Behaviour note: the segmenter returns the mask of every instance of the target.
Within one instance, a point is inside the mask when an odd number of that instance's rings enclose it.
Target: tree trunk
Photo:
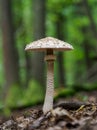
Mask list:
[[[26,89],[29,83],[30,78],[31,80],[31,56],[27,53],[29,52],[25,52],[26,65],[26,76],[25,85],[24,85]]]
[[[95,39],[97,40],[97,32],[95,22],[94,23],[93,17],[91,13],[91,9],[90,8],[87,0],[83,0],[83,4],[86,10],[86,12],[85,12],[88,17],[90,21],[90,26]]]
[[[14,34],[14,30],[13,26],[12,19],[11,0],[1,0],[2,14],[2,20],[1,18],[2,26],[2,33],[3,47],[3,51],[4,67],[5,75],[6,87],[8,88],[13,85],[17,83],[19,83],[19,65],[18,54],[15,44]],[[5,91],[7,92],[7,88]]]
[[[97,32],[96,28],[97,28],[95,24],[95,22],[92,15],[91,11],[91,7],[90,9],[89,4],[87,0],[83,0],[83,4],[85,8],[85,12],[90,21],[90,30],[91,30],[95,40],[96,40],[95,43],[95,46],[94,47],[90,47],[94,49],[92,50],[96,52],[95,53],[94,58],[96,56],[97,48],[96,41],[97,41]],[[90,82],[90,80],[93,81],[94,80],[95,82],[96,77],[95,77],[91,80],[91,78],[94,74],[95,76],[95,72],[97,74],[96,70],[95,69],[95,65],[97,65],[93,63],[91,58],[86,59],[87,61],[88,72],[87,79],[88,77],[88,82]],[[86,47],[87,49],[86,50],[88,51],[88,55],[90,53],[90,49],[88,46],[90,45],[86,44],[84,45],[88,47]],[[90,68],[92,68],[92,71],[89,72]],[[89,42],[90,42],[89,38],[88,41]],[[87,57],[87,54],[86,55]]]
[[[84,44],[84,49],[85,59],[87,70],[88,72],[91,67],[91,59],[89,55],[90,49],[88,42],[88,41],[85,40],[83,46]]]
[[[90,53],[92,50],[91,44],[90,43],[89,36],[88,35],[90,30],[90,26],[85,26],[85,25],[80,29],[82,29],[83,37],[84,35],[83,45],[84,57],[85,65],[86,69],[82,77],[79,79],[78,78],[79,73],[79,69],[76,73],[77,73],[75,79],[78,79],[78,82],[79,80],[81,84],[81,82],[86,82],[87,76],[88,78],[88,73],[92,66],[92,61],[91,60]],[[75,11],[76,14],[80,16],[80,17],[84,15],[85,16],[86,14],[88,18],[89,16],[90,20],[90,23],[94,21],[93,20],[91,16],[89,7],[87,1],[88,0],[83,0],[82,2],[81,0],[77,6],[79,7],[79,11],[78,9],[76,13]],[[93,25],[92,27],[91,25],[93,33],[96,33],[94,27],[96,25]],[[80,64],[82,64],[82,62],[80,63],[80,61],[79,62],[78,67],[79,65]],[[84,5],[85,8],[83,8]],[[85,9],[87,10],[84,10]]]
[[[59,78],[59,83],[61,87],[65,86],[66,84],[66,79],[65,81],[66,76],[65,78],[66,74],[65,76],[64,62],[64,58],[62,57],[64,57],[63,52],[59,52],[58,55],[58,64]],[[58,20],[56,22],[56,30],[57,36],[60,40],[64,40],[64,30],[63,32],[64,28],[63,30],[64,26],[64,20],[63,16],[60,15],[60,19],[59,17]]]
[[[92,58],[90,57],[90,53],[92,49],[91,50],[92,46],[91,48],[89,41],[90,43],[90,41],[87,36],[86,36],[84,40],[84,45],[83,43],[84,47],[85,59],[87,72],[86,75],[86,80],[89,82],[90,79],[93,74],[95,73],[95,69],[93,69],[94,67],[94,63],[92,62]],[[83,29],[83,33],[85,36],[88,32],[88,29],[86,28]],[[92,69],[92,70],[91,71],[91,69]]]
[[[33,26],[34,24],[33,29],[33,34],[34,40],[37,40],[41,38],[45,37],[45,0],[40,0],[42,1],[38,0],[34,0],[33,3],[33,15],[34,13],[33,22]],[[38,53],[39,52],[35,53],[34,51],[32,59],[32,78],[36,80],[42,85],[44,85],[44,54],[40,52]]]

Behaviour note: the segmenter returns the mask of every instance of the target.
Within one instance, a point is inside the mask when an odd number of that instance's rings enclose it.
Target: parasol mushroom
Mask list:
[[[54,51],[58,51],[71,50],[74,48],[69,44],[65,42],[52,37],[47,37],[33,42],[32,42],[26,46],[25,50],[30,51],[28,50],[35,51],[42,51],[46,52],[45,58],[44,58],[47,63],[47,81],[45,101],[44,100],[43,110],[44,114],[53,109],[53,103],[54,87],[54,62],[56,58],[55,54],[54,56]]]

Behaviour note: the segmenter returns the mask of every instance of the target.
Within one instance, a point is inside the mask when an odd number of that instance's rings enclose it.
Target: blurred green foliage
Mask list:
[[[55,25],[56,21],[60,18],[61,15],[64,16],[64,28],[61,29],[64,29],[65,41],[69,42],[70,43],[74,46],[74,50],[71,52],[65,52],[64,55],[64,66],[66,74],[66,80],[67,86],[73,85],[77,83],[83,76],[86,70],[85,57],[83,46],[83,41],[84,43],[85,38],[89,39],[88,43],[92,48],[96,48],[96,40],[93,36],[91,28],[87,33],[88,34],[84,34],[82,30],[83,27],[89,28],[90,26],[90,20],[88,16],[84,12],[81,14],[82,9],[83,11],[83,6],[81,5],[80,7],[81,1],[82,0],[49,0],[47,1],[46,2],[46,35],[48,36],[52,36],[56,37],[56,29]],[[13,2],[12,0],[13,17],[14,21],[15,37],[16,43],[18,50],[19,54],[20,73],[22,82],[24,83],[26,78],[25,73],[25,54],[24,49],[26,44],[33,40],[33,34],[32,36],[33,28],[33,14],[32,7],[33,3],[31,0],[29,1],[24,0],[21,1],[17,0],[19,1],[14,0]],[[44,91],[38,82],[32,79],[29,83],[27,88],[23,88],[20,86],[15,85],[10,87],[9,91],[8,92],[8,98],[6,99],[5,106],[11,107],[22,106],[28,104],[34,104],[43,101],[44,97]],[[3,59],[2,48],[2,44],[0,44],[0,94],[2,93],[4,84],[5,82],[4,76]],[[97,16],[96,18],[97,12],[97,2],[94,0],[88,0],[89,7],[93,17],[95,25],[97,24]],[[75,92],[74,89],[76,88],[68,88],[64,90],[58,94],[62,96],[67,95],[71,95]],[[84,88],[88,90],[92,90],[93,88],[97,88],[94,81],[92,84],[88,83],[86,83],[90,85],[87,85],[82,80],[80,86],[84,86],[82,85],[85,84]],[[55,63],[55,87],[58,87],[58,83],[57,60]],[[91,50],[89,55],[91,57],[96,56],[95,51]],[[2,43],[2,38],[1,29],[0,32],[0,43]],[[0,108],[2,108],[3,104],[2,97],[0,103]],[[77,74],[79,73],[79,76],[74,76]]]
[[[19,106],[17,107],[27,106],[29,104],[35,104],[43,101],[44,93],[42,87],[43,86],[39,86],[41,85],[37,83],[37,82],[33,80],[31,81],[30,82],[28,88],[24,88],[23,90],[23,88],[16,85],[12,86],[9,91],[7,95],[9,97],[5,99],[7,100],[6,101],[5,105],[9,108],[14,107],[12,108]]]

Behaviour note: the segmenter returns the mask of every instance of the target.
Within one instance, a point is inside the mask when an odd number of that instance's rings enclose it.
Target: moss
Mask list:
[[[30,103],[28,104],[34,104],[38,102],[43,101],[44,95],[43,89],[41,85],[40,87],[40,83],[39,85],[36,81],[33,80],[29,82],[29,86],[25,91],[24,100],[23,98],[24,102],[23,100],[24,104]]]
[[[56,90],[57,92],[56,96],[55,94],[55,100],[57,98],[64,97],[68,97],[74,95],[75,93],[74,89],[70,88],[65,88]]]

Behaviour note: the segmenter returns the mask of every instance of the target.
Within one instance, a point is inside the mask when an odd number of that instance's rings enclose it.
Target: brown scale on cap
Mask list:
[[[56,58],[55,54],[54,56],[54,51],[60,51],[71,50],[74,48],[71,45],[63,41],[59,40],[55,38],[50,37],[46,37],[46,38],[41,39],[33,42],[27,45],[25,49],[25,50],[30,51],[28,50],[37,51],[42,51],[46,52],[46,54],[45,58],[44,58],[47,63],[47,82],[46,86],[47,84],[45,100],[44,102],[43,109],[44,114],[53,109],[53,102],[54,86],[54,62]]]

